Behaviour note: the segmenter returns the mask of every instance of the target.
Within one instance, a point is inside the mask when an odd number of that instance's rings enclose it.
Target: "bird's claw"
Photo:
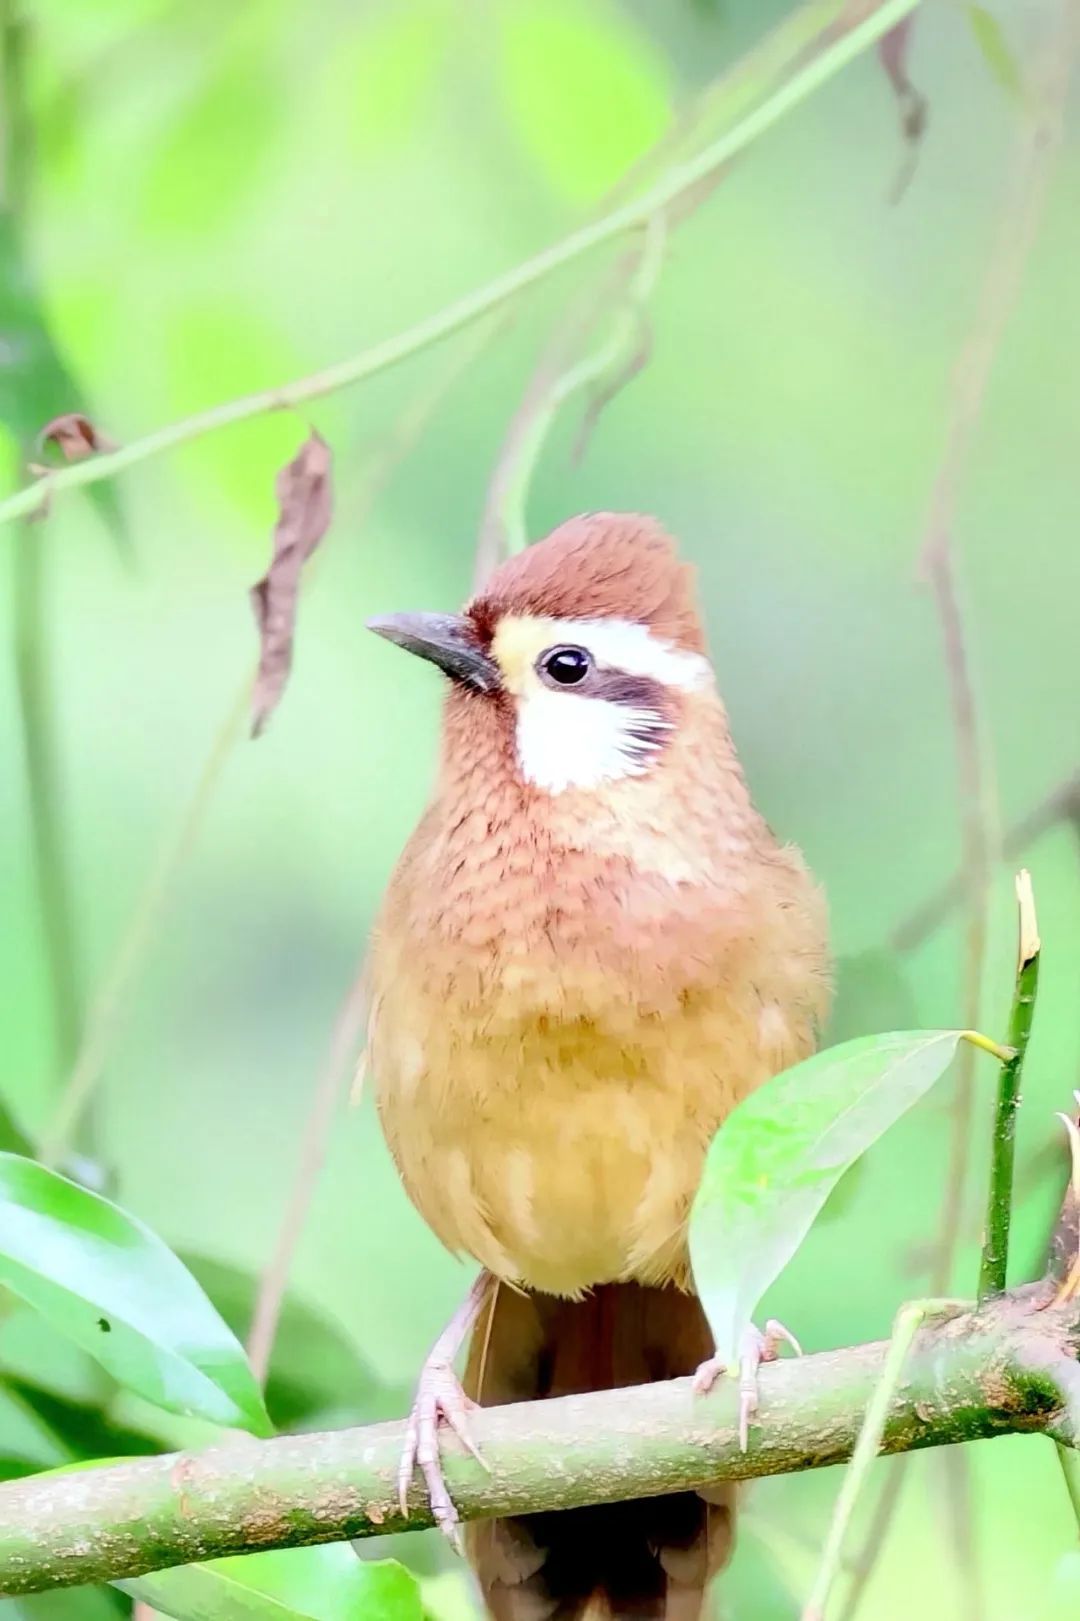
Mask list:
[[[435,1523],[459,1554],[462,1550],[459,1516],[448,1491],[442,1469],[438,1435],[440,1423],[445,1423],[458,1437],[467,1450],[484,1468],[488,1468],[471,1437],[468,1418],[478,1405],[466,1397],[458,1379],[449,1363],[434,1360],[426,1363],[421,1372],[412,1409],[407,1422],[405,1440],[398,1471],[398,1499],[403,1517],[409,1517],[408,1495],[415,1468],[419,1466],[425,1482]]]
[[[758,1407],[758,1390],[757,1371],[761,1364],[776,1360],[782,1343],[787,1343],[797,1356],[803,1354],[798,1341],[785,1326],[774,1319],[769,1319],[763,1332],[751,1324],[742,1337],[738,1366],[740,1402],[739,1415],[739,1439],[741,1452],[747,1452],[750,1422]],[[711,1389],[720,1375],[729,1372],[727,1364],[716,1354],[699,1365],[694,1376],[693,1387],[696,1392],[705,1393]]]

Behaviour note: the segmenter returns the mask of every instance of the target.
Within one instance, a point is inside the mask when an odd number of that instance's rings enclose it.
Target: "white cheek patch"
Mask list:
[[[519,762],[525,779],[552,795],[573,788],[592,788],[604,782],[646,773],[657,746],[647,741],[649,733],[670,731],[670,723],[653,710],[634,707],[619,702],[562,693],[539,686],[518,702],[516,737]]]

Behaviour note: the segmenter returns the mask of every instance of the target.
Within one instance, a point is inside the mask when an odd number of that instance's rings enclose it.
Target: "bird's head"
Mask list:
[[[525,783],[550,794],[648,775],[664,758],[700,695],[716,702],[689,566],[680,563],[673,543],[656,522],[636,515],[601,513],[574,518],[500,567],[461,615],[401,614],[370,621],[368,628],[437,665],[453,682],[449,707],[482,727],[486,717],[511,743],[517,770]]]

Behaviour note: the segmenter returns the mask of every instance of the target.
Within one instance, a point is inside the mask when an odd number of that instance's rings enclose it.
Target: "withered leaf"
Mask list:
[[[900,115],[902,132],[910,153],[909,160],[904,166],[894,188],[893,198],[897,201],[912,177],[917,150],[926,130],[929,109],[927,100],[915,87],[908,74],[908,59],[915,18],[909,15],[898,23],[881,38],[878,47],[879,58],[894,92]]]
[[[115,445],[81,412],[73,411],[55,417],[42,428],[38,436],[39,447],[43,450],[49,446],[54,446],[68,463],[80,461],[92,455],[114,449]]]
[[[291,667],[302,568],[327,532],[332,514],[331,452],[323,439],[313,431],[293,460],[281,469],[274,484],[280,514],[274,528],[272,558],[267,572],[250,592],[260,639],[259,665],[252,696],[252,737],[260,735],[282,696]]]

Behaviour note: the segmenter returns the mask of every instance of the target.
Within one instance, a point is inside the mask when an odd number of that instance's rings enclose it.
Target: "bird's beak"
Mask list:
[[[483,692],[494,692],[502,684],[498,666],[478,648],[473,630],[468,621],[459,616],[430,613],[403,613],[372,619],[367,622],[367,628],[408,651],[433,663],[454,680]]]

